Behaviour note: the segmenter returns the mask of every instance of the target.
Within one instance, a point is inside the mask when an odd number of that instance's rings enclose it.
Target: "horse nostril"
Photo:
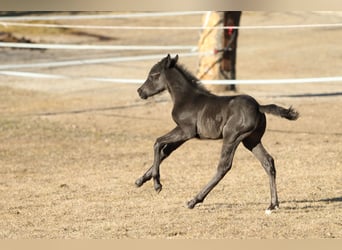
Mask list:
[[[145,94],[141,88],[140,87],[137,91],[139,95],[142,99],[147,99],[147,95]]]

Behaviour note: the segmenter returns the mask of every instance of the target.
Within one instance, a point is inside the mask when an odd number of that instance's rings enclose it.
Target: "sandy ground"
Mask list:
[[[161,169],[162,192],[156,195],[151,182],[138,189],[133,183],[151,165],[153,158],[152,147],[156,138],[175,127],[170,115],[172,104],[167,92],[145,101],[139,99],[136,92],[138,85],[130,85],[84,81],[83,77],[115,77],[144,79],[155,61],[98,64],[81,66],[17,69],[23,71],[75,76],[72,80],[50,80],[0,76],[0,239],[30,239],[34,238],[55,239],[73,238],[110,239],[126,238],[239,239],[284,239],[342,238],[342,144],[341,83],[278,85],[238,86],[239,92],[253,95],[261,104],[274,103],[297,108],[301,115],[299,120],[292,122],[268,115],[268,128],[263,140],[265,146],[275,159],[280,209],[269,217],[263,213],[269,203],[269,187],[267,175],[255,158],[242,146],[238,148],[231,171],[209,195],[204,203],[189,211],[185,205],[213,176],[219,157],[221,142],[192,140],[186,143],[163,163]],[[342,68],[342,28],[316,28],[301,30],[241,30],[239,38],[237,77],[241,79],[262,79],[339,76]],[[196,45],[199,36],[197,31],[129,31],[89,31],[85,34],[65,32],[14,30],[15,35],[24,35],[38,42],[96,44]],[[1,49],[0,58],[1,65],[43,62],[148,54],[152,52],[55,51],[21,50]],[[270,12],[243,12],[241,25],[332,23],[342,21],[341,15],[301,12],[274,13]],[[74,23],[110,25],[200,25],[202,17],[197,15],[180,18],[156,18],[133,20],[79,21]],[[190,71],[196,72],[197,57],[180,58]],[[157,51],[162,54],[169,51]]]

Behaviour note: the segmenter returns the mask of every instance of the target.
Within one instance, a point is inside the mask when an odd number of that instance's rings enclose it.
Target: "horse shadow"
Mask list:
[[[340,197],[335,197],[322,199],[314,200],[310,200],[306,199],[300,200],[284,201],[284,202],[293,203],[298,203],[296,204],[305,203],[320,203],[324,202],[327,203],[342,202],[342,196]]]
[[[295,94],[277,95],[272,97],[280,97],[297,98],[302,98],[319,97],[328,97],[341,96],[342,94],[342,92],[332,92],[328,93],[309,93],[299,94]]]
[[[301,210],[316,210],[325,209],[327,204],[336,203],[342,202],[342,196],[338,197],[335,197],[322,199],[312,200],[307,199],[297,200],[290,200],[280,201],[280,210],[286,211]],[[225,203],[219,202],[220,203],[204,204],[200,204],[201,209],[210,211],[219,209],[217,210],[233,209],[238,207],[241,208],[241,204],[233,203],[228,203],[230,202]],[[246,206],[265,206],[265,203],[259,202],[248,202],[243,204]]]
[[[313,210],[326,209],[326,205],[334,203],[338,203],[342,202],[342,196],[338,197],[334,197],[321,199],[313,200],[310,199],[294,200],[280,202],[284,205],[280,208],[287,210],[296,210],[300,209],[303,210],[307,210],[311,209]]]
[[[324,202],[329,202],[327,203],[334,202],[342,202],[342,196],[340,197],[335,197],[333,198],[321,199],[317,201]]]

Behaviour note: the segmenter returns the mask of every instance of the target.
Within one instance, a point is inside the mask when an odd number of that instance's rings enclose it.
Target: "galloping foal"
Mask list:
[[[157,192],[161,191],[162,187],[160,180],[159,168],[162,161],[166,158],[176,149],[186,141],[192,138],[207,139],[223,139],[223,143],[220,160],[217,168],[217,172],[208,184],[191,200],[186,204],[191,210],[198,203],[202,202],[209,193],[219,182],[231,168],[234,154],[238,145],[242,142],[245,147],[252,152],[261,163],[269,177],[271,196],[271,202],[265,213],[269,214],[279,207],[276,185],[276,172],[272,156],[266,151],[261,142],[266,126],[265,112],[291,120],[296,120],[299,116],[298,112],[291,108],[286,109],[274,104],[266,105],[259,105],[255,99],[247,95],[225,96],[218,96],[211,93],[202,86],[197,78],[177,63],[178,55],[173,59],[168,55],[152,67],[146,81],[138,90],[140,97],[144,99],[166,90],[170,93],[173,103],[172,118],[177,125],[173,130],[157,139],[154,145],[154,160],[152,165],[143,176],[136,180],[135,184],[139,187],[152,178],[154,182],[154,187]]]

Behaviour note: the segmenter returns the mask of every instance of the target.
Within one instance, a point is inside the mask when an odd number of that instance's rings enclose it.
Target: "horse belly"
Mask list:
[[[222,118],[220,117],[213,117],[209,118],[208,116],[208,118],[200,120],[197,125],[197,133],[199,137],[199,138],[206,139],[218,139],[222,138]]]

